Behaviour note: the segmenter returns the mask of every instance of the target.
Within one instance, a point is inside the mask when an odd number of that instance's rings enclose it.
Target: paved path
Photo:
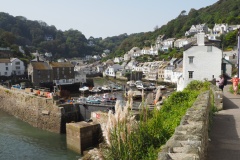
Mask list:
[[[226,85],[224,89],[223,108],[223,110],[216,113],[216,114],[213,119],[213,123],[210,132],[210,136],[209,134],[210,140],[208,150],[207,160],[240,160],[240,95],[234,95],[229,92],[228,92],[230,85]]]

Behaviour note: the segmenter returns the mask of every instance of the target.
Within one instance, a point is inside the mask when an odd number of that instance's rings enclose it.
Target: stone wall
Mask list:
[[[204,160],[206,156],[209,136],[208,137],[209,127],[209,117],[211,106],[213,101],[215,107],[219,110],[221,110],[223,105],[222,102],[223,96],[222,92],[219,88],[215,86],[211,86],[210,91],[205,92],[199,95],[192,107],[188,109],[185,115],[182,119],[179,126],[175,130],[173,135],[161,149],[161,152],[159,152],[158,157],[159,160],[187,160],[185,159],[192,160]],[[213,97],[210,96],[213,95]]]
[[[73,121],[77,121],[79,116],[77,116],[78,110],[74,108],[72,104],[71,106],[57,105],[56,102],[52,98],[48,98],[37,96],[32,93],[24,92],[23,90],[13,89],[7,89],[0,86],[0,109],[8,113],[9,114],[14,116],[25,122],[26,122],[35,127],[57,133],[66,133],[66,122]],[[70,108],[68,110],[65,108]]]
[[[213,94],[214,102],[214,106],[215,106],[217,110],[222,110],[223,108],[223,92],[218,88],[219,87],[215,85],[211,85],[211,90]]]
[[[210,101],[210,93],[209,91],[199,95],[192,107],[187,110],[186,114],[182,119],[179,126],[175,129],[175,133],[173,135],[162,148],[161,152],[159,153],[158,158],[160,160],[179,160],[183,159],[196,160],[200,160],[204,159],[208,143],[208,139],[209,117],[209,113],[211,104]]]

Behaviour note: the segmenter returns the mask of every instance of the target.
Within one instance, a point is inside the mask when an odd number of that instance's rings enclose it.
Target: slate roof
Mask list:
[[[33,68],[33,69],[40,70],[51,70],[51,69],[50,65],[46,62],[31,62],[31,64]]]
[[[10,59],[0,59],[0,63],[11,63]]]
[[[54,67],[52,68],[57,67],[74,67],[74,65],[69,62],[50,62],[49,65],[50,63],[51,67]]]

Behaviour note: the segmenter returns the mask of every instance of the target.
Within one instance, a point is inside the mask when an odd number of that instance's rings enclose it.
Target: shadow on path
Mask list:
[[[234,95],[229,92],[228,93],[229,85],[225,88],[224,92],[223,105],[223,110],[216,113],[214,117],[213,118],[213,123],[210,130],[210,140],[208,148],[207,160],[240,160],[240,108],[239,110],[240,102],[240,95]]]

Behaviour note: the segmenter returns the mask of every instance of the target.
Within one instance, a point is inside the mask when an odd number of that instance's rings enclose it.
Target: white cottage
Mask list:
[[[12,72],[12,67],[10,59],[0,59],[0,76],[11,76]]]
[[[121,70],[124,68],[122,66],[118,64],[113,64],[115,65],[109,66],[108,67],[104,72],[104,74],[105,76],[116,77],[116,72]]]
[[[25,67],[23,61],[19,60],[21,59],[15,58],[11,58],[10,61],[11,61],[12,69],[12,74],[17,75],[24,75],[25,71]]]
[[[183,90],[191,81],[196,80],[201,80],[199,81],[207,80],[211,80],[214,78],[218,79],[218,78],[221,73],[222,53],[221,49],[211,45],[205,45],[204,40],[205,34],[203,33],[198,33],[197,36],[197,45],[190,48],[183,52],[183,75],[178,81],[177,86],[177,90]]]

